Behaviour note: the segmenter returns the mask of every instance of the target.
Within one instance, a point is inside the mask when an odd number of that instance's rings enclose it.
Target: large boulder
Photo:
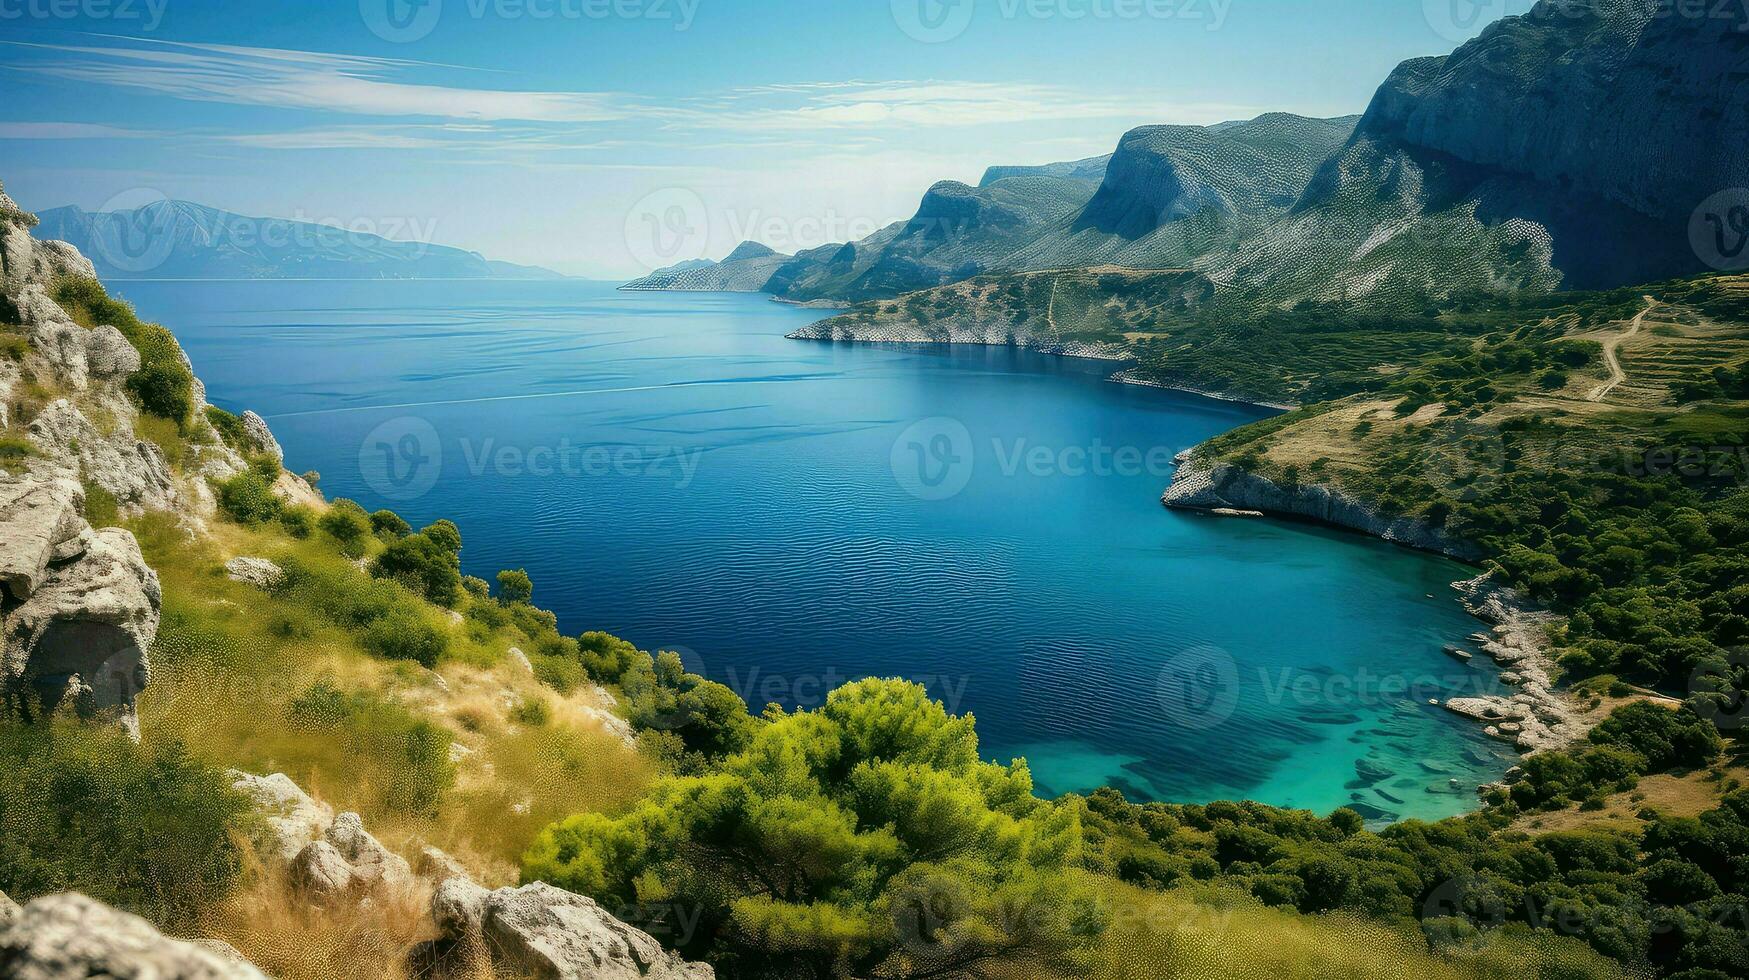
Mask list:
[[[365,829],[361,817],[356,812],[344,812],[337,817],[325,832],[323,840],[334,847],[350,866],[355,885],[364,890],[390,889],[406,889],[415,879],[407,861],[384,846]]]
[[[325,840],[317,840],[307,845],[295,856],[290,865],[291,879],[300,890],[315,898],[324,899],[349,895],[356,884],[351,866],[337,848]]]
[[[50,563],[64,560],[85,547],[82,537],[88,529],[82,514],[84,495],[79,483],[69,479],[26,479],[0,481],[0,586],[14,600],[26,599],[38,589],[48,577]]]
[[[239,419],[247,439],[251,444],[262,452],[283,463],[283,451],[264,419],[252,410],[246,410]]]
[[[81,894],[70,893],[37,899],[24,906],[11,926],[0,932],[0,975],[15,980],[85,980],[89,978],[112,978],[116,980],[265,980],[265,975],[246,962],[216,954],[195,944],[166,938],[143,919],[114,909]]]
[[[15,922],[21,911],[20,907],[8,896],[4,892],[0,892],[0,932],[2,932]]]
[[[438,888],[432,898],[432,916],[451,944],[482,940],[500,971],[550,980],[714,980],[714,970],[707,964],[689,962],[663,948],[653,937],[611,916],[593,900],[540,882],[490,892],[465,879],[451,879]]]
[[[266,838],[262,843],[268,854],[282,861],[291,861],[310,843],[318,838],[334,819],[332,808],[313,799],[282,772],[262,777],[232,769],[229,773],[234,788],[247,796],[258,813],[262,815]]]
[[[106,380],[123,378],[138,371],[141,365],[140,353],[115,326],[99,325],[84,334],[87,369],[91,377]]]
[[[146,565],[130,531],[108,527],[82,537],[87,547],[67,564],[55,567],[23,603],[6,614],[0,640],[5,682],[31,690],[51,709],[71,695],[82,713],[114,713],[130,731],[138,732],[133,710],[134,698],[150,679],[147,652],[158,628],[162,595],[156,573]]]

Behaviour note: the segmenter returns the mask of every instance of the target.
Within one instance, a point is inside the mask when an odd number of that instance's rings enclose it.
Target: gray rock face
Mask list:
[[[228,577],[232,580],[249,584],[262,589],[269,589],[278,584],[284,573],[278,565],[267,559],[240,556],[228,560],[224,566]]]
[[[317,840],[305,846],[290,863],[291,879],[301,891],[319,899],[327,899],[350,894],[355,884],[351,866],[340,852],[331,844],[324,840]]]
[[[133,711],[134,697],[150,681],[147,653],[160,621],[161,594],[157,576],[143,560],[133,535],[124,529],[108,528],[89,534],[84,549],[66,565],[57,567],[20,605],[5,615],[3,637],[5,676],[8,685],[36,693],[47,707],[55,707],[70,693],[81,712],[114,714],[129,730],[138,733]]]
[[[255,809],[263,816],[267,831],[266,850],[281,861],[292,861],[305,846],[317,839],[334,820],[332,808],[314,800],[282,772],[262,777],[232,769],[228,774],[232,779],[232,786],[249,797]]]
[[[16,920],[21,911],[20,906],[4,893],[0,891],[0,932],[11,926]]]
[[[135,438],[123,427],[108,435],[98,429],[69,401],[61,398],[43,409],[30,425],[31,436],[49,461],[78,469],[86,479],[113,495],[124,512],[134,513],[150,510],[175,510],[182,500],[174,477],[160,447],[148,441]]]
[[[504,972],[554,980],[714,980],[714,970],[707,964],[688,962],[663,948],[653,937],[614,918],[591,899],[542,883],[488,891],[466,879],[451,879],[438,888],[432,899],[432,915],[451,943],[474,937],[483,938],[496,963]]]
[[[1300,517],[1358,531],[1413,548],[1439,553],[1464,560],[1477,559],[1476,548],[1420,521],[1384,516],[1333,488],[1311,483],[1288,488],[1229,464],[1209,461],[1194,455],[1182,461],[1162,499],[1167,507],[1196,510],[1249,510],[1267,514]]]
[[[41,586],[48,576],[50,562],[61,561],[84,548],[80,537],[89,530],[81,514],[85,496],[79,484],[69,479],[19,479],[0,482],[0,585],[16,600],[27,598]]]
[[[324,834],[323,842],[331,845],[350,867],[354,886],[363,890],[402,889],[409,887],[414,879],[408,862],[388,849],[366,830],[360,816],[352,811],[338,815]]]
[[[39,898],[25,905],[9,928],[0,931],[0,975],[16,980],[85,980],[89,978],[114,978],[118,980],[266,980],[265,975],[247,963],[215,954],[195,944],[166,938],[144,920],[112,908],[78,893]]]
[[[99,325],[85,333],[86,359],[89,374],[93,377],[108,380],[123,378],[139,370],[141,365],[139,352],[116,327],[105,325]]]
[[[252,410],[246,410],[240,419],[248,439],[263,452],[282,462],[284,457],[283,451],[264,419]]]

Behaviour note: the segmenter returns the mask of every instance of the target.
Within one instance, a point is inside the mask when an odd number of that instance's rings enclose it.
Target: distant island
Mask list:
[[[72,205],[40,212],[40,235],[71,243],[92,260],[99,275],[107,279],[561,279],[565,276],[546,268],[489,260],[477,252],[420,241],[407,241],[329,224],[242,215],[188,201],[161,200],[130,210],[89,212]]]

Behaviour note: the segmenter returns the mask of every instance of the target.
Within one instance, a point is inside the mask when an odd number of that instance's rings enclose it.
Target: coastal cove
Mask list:
[[[751,705],[816,706],[837,683],[871,674],[920,680],[954,712],[975,712],[987,757],[1026,756],[1042,794],[1116,785],[1133,798],[1193,802],[1236,797],[1323,811],[1350,804],[1371,818],[1438,817],[1474,808],[1476,784],[1496,780],[1512,761],[1506,748],[1428,700],[1504,692],[1485,656],[1461,664],[1441,651],[1479,629],[1448,586],[1474,573],[1456,562],[1317,527],[1169,512],[1158,503],[1180,451],[1268,413],[1245,405],[1106,381],[1111,364],[1000,348],[919,348],[832,344],[784,339],[829,312],[782,306],[753,295],[616,292],[607,284],[575,282],[124,282],[115,291],[178,333],[218,406],[266,415],[295,470],[320,470],[325,493],[399,511],[417,525],[448,516],[464,530],[463,569],[478,576],[524,566],[566,632],[605,629],[647,648],[678,649],[691,668],[731,686]]]

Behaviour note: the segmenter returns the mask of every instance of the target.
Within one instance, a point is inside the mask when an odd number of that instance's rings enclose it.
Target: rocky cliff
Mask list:
[[[93,266],[71,246],[32,237],[33,220],[0,192],[0,294],[11,323],[0,323],[0,335],[17,338],[0,357],[0,429],[9,450],[0,477],[0,686],[11,704],[28,712],[70,705],[83,714],[109,716],[135,731],[134,698],[150,677],[148,651],[157,629],[160,605],[159,584],[129,531],[113,527],[94,528],[86,517],[94,494],[112,502],[121,515],[160,510],[174,514],[192,531],[199,528],[214,506],[207,479],[232,476],[246,464],[240,455],[224,444],[205,417],[204,393],[196,386],[186,427],[196,447],[179,474],[158,445],[135,434],[140,412],[127,389],[127,380],[141,370],[141,353],[112,324],[79,325],[50,295],[60,280],[93,276]]]
[[[1480,556],[1474,547],[1418,520],[1381,515],[1372,507],[1334,487],[1315,484],[1284,486],[1231,464],[1205,458],[1193,452],[1180,459],[1179,466],[1161,501],[1167,506],[1180,509],[1253,511],[1271,515],[1301,518],[1365,533],[1392,542],[1473,562]]]
[[[1738,5],[1673,5],[1630,0],[1542,0],[1525,16],[1504,18],[1449,56],[1406,61],[1382,84],[1349,145],[1325,162],[1292,212],[1228,254],[1211,254],[1196,265],[1230,293],[1257,306],[1307,300],[1398,306],[1461,293],[1615,287],[1707,271],[1709,250],[1690,241],[1691,220],[1707,199],[1749,183],[1749,15]]]

